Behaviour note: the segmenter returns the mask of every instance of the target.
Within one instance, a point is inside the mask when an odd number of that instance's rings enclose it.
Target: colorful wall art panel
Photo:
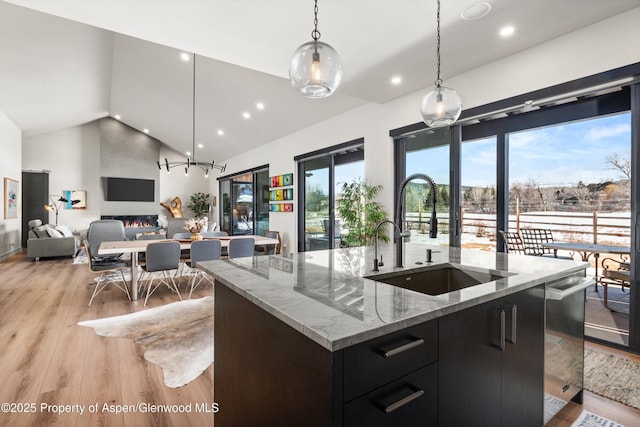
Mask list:
[[[292,186],[293,184],[293,174],[285,174],[283,175],[272,176],[271,179],[271,186],[272,188],[277,187]]]

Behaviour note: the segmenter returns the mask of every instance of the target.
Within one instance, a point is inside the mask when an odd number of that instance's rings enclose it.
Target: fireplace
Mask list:
[[[121,220],[124,224],[124,228],[153,228],[158,227],[158,215],[105,215],[101,216],[101,220],[112,220],[110,219]]]

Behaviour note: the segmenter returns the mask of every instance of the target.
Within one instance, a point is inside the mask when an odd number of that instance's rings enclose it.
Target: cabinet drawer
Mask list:
[[[433,320],[359,344],[344,350],[344,401],[346,402],[429,364],[437,360],[438,355],[437,320]]]
[[[437,362],[430,365],[397,380],[346,404],[344,408],[344,427],[358,427],[362,426],[373,427],[432,426],[436,426],[438,421],[437,402],[437,391],[438,371]]]

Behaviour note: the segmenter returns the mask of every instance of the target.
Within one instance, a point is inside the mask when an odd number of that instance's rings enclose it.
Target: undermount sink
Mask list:
[[[369,279],[426,294],[434,296],[477,285],[501,279],[513,275],[513,273],[452,264],[443,264],[438,266],[407,270],[377,275],[365,276]]]

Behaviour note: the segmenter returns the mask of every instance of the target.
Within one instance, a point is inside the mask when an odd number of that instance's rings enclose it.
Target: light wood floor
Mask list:
[[[197,426],[213,426],[213,413],[196,412],[195,403],[211,406],[213,402],[213,370],[212,366],[195,380],[181,388],[172,389],[164,386],[162,370],[144,359],[143,347],[128,339],[100,337],[91,328],[76,326],[79,321],[124,314],[143,309],[143,300],[131,303],[116,287],[110,287],[97,296],[91,307],[87,306],[93,287],[90,283],[95,276],[86,265],[73,265],[70,258],[33,262],[20,254],[0,263],[0,403],[14,403],[14,410],[21,409],[22,404],[36,403],[35,413],[12,413],[0,412],[0,426]],[[123,405],[191,405],[191,413],[185,406],[182,413],[166,413],[158,412],[117,414],[102,411],[104,404]],[[153,307],[176,301],[178,297],[171,295],[166,287],[161,287],[151,296],[148,306]],[[72,413],[58,414],[42,409],[41,404],[62,405],[84,405],[85,414]],[[212,294],[212,286],[200,286],[193,298]],[[99,405],[98,413],[88,413],[89,405]]]
[[[35,403],[37,407],[34,413],[0,413],[0,426],[39,426],[43,425],[70,426],[213,426],[213,413],[196,412],[195,403],[212,405],[213,401],[213,366],[190,384],[173,390],[163,385],[161,369],[143,359],[143,347],[127,339],[99,337],[89,328],[77,326],[78,321],[124,314],[141,310],[143,301],[131,302],[115,288],[100,293],[90,308],[86,306],[93,288],[90,284],[95,275],[82,265],[72,265],[71,259],[31,261],[21,254],[0,263],[0,401],[18,404]],[[584,405],[569,404],[546,425],[550,427],[570,426],[584,408],[628,427],[640,425],[640,411],[585,391]],[[137,413],[117,414],[101,412],[104,403],[127,405],[142,404],[165,405],[191,405],[191,412],[175,413]],[[70,413],[58,415],[41,409],[41,404],[62,405],[85,405],[85,414]],[[149,306],[158,306],[177,300],[164,288],[159,289],[150,299]],[[640,362],[640,357],[588,343],[599,350],[615,352]],[[201,287],[193,298],[212,294],[211,286]],[[87,413],[89,406],[97,404],[101,407],[98,413]]]

